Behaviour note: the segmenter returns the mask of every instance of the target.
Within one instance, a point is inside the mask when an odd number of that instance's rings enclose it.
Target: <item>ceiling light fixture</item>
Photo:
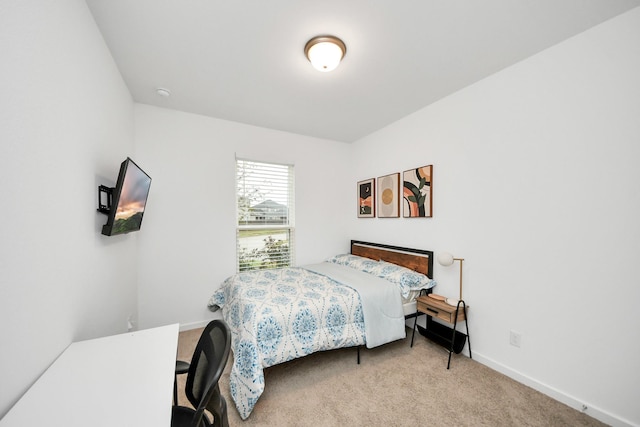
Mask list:
[[[156,94],[163,97],[169,97],[171,94],[170,90],[169,90],[165,88],[156,88]]]
[[[342,40],[334,36],[316,36],[307,42],[304,49],[305,55],[316,69],[322,72],[326,72],[334,70],[339,64],[346,53],[346,46]]]

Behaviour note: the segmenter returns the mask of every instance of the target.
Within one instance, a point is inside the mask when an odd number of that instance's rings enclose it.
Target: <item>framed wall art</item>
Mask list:
[[[378,205],[378,218],[395,218],[399,217],[400,208],[399,195],[399,191],[400,173],[395,173],[389,175],[378,177],[377,187],[378,189],[377,195]]]
[[[357,182],[358,200],[358,218],[371,218],[375,217],[375,178]]]
[[[403,173],[403,216],[407,218],[410,217],[432,217],[432,190],[433,166],[429,165],[414,169],[408,170]]]

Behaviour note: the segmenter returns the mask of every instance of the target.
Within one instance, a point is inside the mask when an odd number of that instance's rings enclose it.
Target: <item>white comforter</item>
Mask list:
[[[406,337],[404,312],[403,312],[401,296],[397,285],[367,273],[332,263],[322,263],[304,266],[308,270],[321,274],[355,289],[360,295],[364,320],[366,343],[368,349]]]

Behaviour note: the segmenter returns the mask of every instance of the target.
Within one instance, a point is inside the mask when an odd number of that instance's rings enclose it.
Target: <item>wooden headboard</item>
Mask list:
[[[382,260],[402,266],[426,275],[430,278],[433,278],[433,251],[400,247],[376,243],[365,242],[363,241],[351,240],[351,254],[378,260]]]

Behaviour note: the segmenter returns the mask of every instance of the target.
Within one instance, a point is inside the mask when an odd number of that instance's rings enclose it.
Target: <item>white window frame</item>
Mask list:
[[[236,158],[236,271],[246,271],[294,266],[295,242],[294,165],[252,160],[243,158]],[[275,249],[275,256],[269,255],[266,239],[287,233],[288,254],[277,254],[278,243],[273,244],[271,239],[270,249]],[[240,242],[245,238],[247,233],[255,233],[254,240],[261,238],[265,243],[258,249],[255,245],[252,249]],[[249,206],[257,209],[252,221]],[[246,171],[254,169],[252,178]],[[282,216],[283,205],[287,209]],[[285,255],[287,258],[280,258],[279,255]],[[286,170],[286,178],[282,177]],[[268,184],[272,179],[273,185]],[[272,206],[269,201],[275,202]],[[259,211],[264,208],[264,212]]]

